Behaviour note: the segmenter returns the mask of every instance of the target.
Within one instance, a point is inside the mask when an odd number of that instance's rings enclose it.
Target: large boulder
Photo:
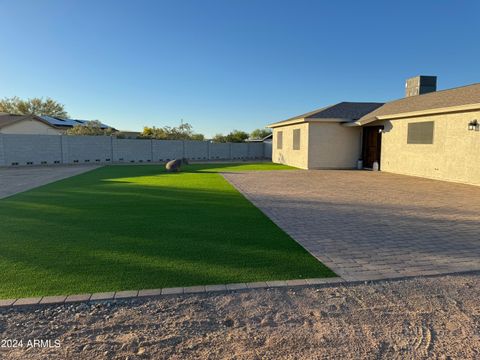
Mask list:
[[[181,166],[185,164],[186,165],[188,165],[188,160],[185,158],[181,158],[183,159],[178,159],[172,160],[166,163],[165,167],[168,172],[176,172],[180,171]]]

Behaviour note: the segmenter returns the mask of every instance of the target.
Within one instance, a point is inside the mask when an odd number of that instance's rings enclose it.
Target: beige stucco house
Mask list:
[[[23,115],[0,113],[0,134],[17,134],[40,135],[60,135],[66,133],[67,130],[75,126],[84,125],[88,124],[90,120],[67,119],[43,115],[39,116],[35,115]],[[102,129],[113,128],[105,124],[101,123],[99,124]]]
[[[4,114],[0,114],[0,134],[23,134],[58,135],[62,135],[62,130],[52,125],[43,119],[39,117],[32,115],[22,115]]]
[[[360,103],[344,102],[283,121],[268,125],[273,131],[273,151],[272,158],[274,162],[287,164],[305,169],[349,169],[356,168],[360,159],[365,168],[378,168],[382,171],[471,184],[480,185],[480,83],[447,90],[435,91],[436,78],[420,76],[407,80],[406,97],[386,103]]]

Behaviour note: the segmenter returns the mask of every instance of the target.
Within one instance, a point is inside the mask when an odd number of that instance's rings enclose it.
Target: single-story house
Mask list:
[[[0,113],[0,134],[27,134],[56,135],[61,135],[64,131],[45,120],[40,117],[32,115],[20,115],[8,114]]]
[[[88,124],[88,120],[68,119],[47,116],[27,115],[23,115],[0,113],[0,134],[20,134],[53,135],[62,135],[70,128],[76,125],[84,125]],[[105,124],[101,124],[101,128],[105,129],[110,127]]]
[[[471,184],[480,185],[480,83],[436,92],[436,77],[426,76],[419,76],[407,80],[406,89],[406,97],[386,103],[343,102],[285,120],[268,125],[273,131],[273,161],[307,169],[355,169],[360,163],[364,168],[375,169],[395,173]]]

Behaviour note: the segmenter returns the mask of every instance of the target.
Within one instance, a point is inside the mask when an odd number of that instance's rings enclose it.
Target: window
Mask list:
[[[428,122],[423,122],[409,123],[408,127],[407,144],[433,144],[434,124],[433,120]]]
[[[277,149],[282,149],[283,145],[283,131],[278,131],[277,134]]]
[[[300,150],[300,129],[294,129],[293,132],[293,150]]]

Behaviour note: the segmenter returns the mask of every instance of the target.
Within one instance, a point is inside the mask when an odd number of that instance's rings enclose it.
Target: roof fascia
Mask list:
[[[298,119],[285,121],[276,123],[270,124],[265,127],[269,128],[273,128],[286,126],[293,125],[300,123],[320,123],[324,122],[337,123],[351,122],[352,120],[351,119],[337,118],[300,118]]]
[[[463,105],[457,106],[453,106],[440,108],[430,109],[419,111],[408,112],[384,115],[375,117],[364,121],[356,121],[357,126],[361,126],[378,120],[390,120],[406,118],[423,116],[428,115],[433,115],[447,113],[462,112],[466,112],[471,111],[480,110],[480,103],[473,104]],[[344,126],[349,126],[348,124]],[[355,126],[354,124],[350,126]]]

